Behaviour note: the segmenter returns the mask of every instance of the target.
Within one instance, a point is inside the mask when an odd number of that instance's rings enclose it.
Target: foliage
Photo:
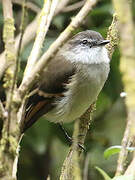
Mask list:
[[[115,154],[119,153],[122,148],[122,146],[117,146],[119,145],[115,146],[112,146],[108,148],[104,151],[104,156],[106,159]],[[135,151],[135,148],[133,147],[127,147],[126,149],[130,152],[131,152]]]
[[[104,180],[133,180],[133,176],[129,175],[115,176],[117,177],[111,178],[106,174],[106,172],[101,169],[102,168],[97,167],[96,168],[102,176],[103,176]]]

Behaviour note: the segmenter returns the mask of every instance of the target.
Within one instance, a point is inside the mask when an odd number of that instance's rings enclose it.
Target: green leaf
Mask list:
[[[111,180],[111,179],[107,174],[105,171],[100,168],[96,166],[96,168],[95,166],[96,170],[98,170],[100,174],[104,177],[105,180]]]
[[[119,153],[122,148],[122,146],[112,146],[110,147],[104,151],[104,156],[106,159],[115,154]],[[126,149],[131,152],[134,151],[135,151],[135,147],[127,147]]]
[[[104,151],[104,156],[106,159],[115,154],[119,153],[121,149],[121,147],[119,146],[112,146],[108,148]]]
[[[112,180],[133,180],[135,178],[131,175],[121,175],[123,176],[118,176],[113,178]]]
[[[95,167],[104,178],[104,180],[134,180],[134,177],[131,175],[125,175],[119,176],[112,178],[110,178],[106,172],[100,168],[99,167]]]

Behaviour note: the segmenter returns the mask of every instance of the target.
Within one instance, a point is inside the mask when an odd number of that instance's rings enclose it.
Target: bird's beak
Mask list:
[[[99,46],[103,46],[109,43],[111,41],[109,40],[102,40],[98,42],[97,45]]]

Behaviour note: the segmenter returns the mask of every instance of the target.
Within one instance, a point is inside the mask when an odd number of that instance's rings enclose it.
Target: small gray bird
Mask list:
[[[27,129],[42,116],[45,115],[45,119],[56,123],[59,122],[69,122],[73,121],[81,116],[96,99],[98,95],[103,87],[106,80],[108,76],[109,70],[109,64],[110,60],[108,56],[107,50],[105,46],[110,40],[104,40],[100,33],[91,30],[87,30],[77,34],[70,39],[58,52],[52,61],[48,65],[44,71],[40,80],[36,85],[37,92],[32,96],[31,96],[27,104],[27,111],[25,116],[24,127],[23,132]]]

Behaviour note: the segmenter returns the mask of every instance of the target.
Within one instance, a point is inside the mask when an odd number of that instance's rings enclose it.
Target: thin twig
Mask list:
[[[36,5],[34,3],[30,2],[26,2],[26,6],[27,8],[32,10],[33,11],[37,13],[39,13],[41,9]],[[19,0],[12,0],[12,2],[16,4],[23,5],[23,2]]]
[[[5,118],[6,112],[4,107],[1,101],[0,102],[0,118],[3,120]]]
[[[45,2],[44,0],[44,5],[39,17],[39,21],[40,21],[38,26],[37,27],[37,34],[35,39],[34,44],[29,57],[27,61],[27,63],[24,74],[26,74],[23,76],[27,76],[28,73],[32,73],[31,72],[33,69],[33,67],[37,60],[40,54],[40,53],[44,39],[45,35],[46,35],[45,31],[45,27],[47,22],[47,17],[48,17],[51,5],[51,1],[47,0]]]
[[[71,174],[72,172],[72,174],[70,178],[76,180],[81,180],[81,175],[80,162],[79,164],[80,160],[79,157],[78,144],[78,140],[79,128],[79,124],[77,119],[74,124],[73,140],[72,146],[71,147],[71,151],[73,151],[72,159],[73,167]]]
[[[24,135],[25,134],[21,134],[19,140],[17,144],[16,152],[16,156],[13,164],[12,172],[12,176],[14,180],[17,180],[16,177],[17,172],[18,168],[17,168],[19,156],[20,147],[20,143]]]
[[[65,6],[66,8],[66,6],[69,2],[71,0],[63,0],[61,1],[60,1],[55,11],[55,15],[60,13],[63,9]]]
[[[23,36],[24,34],[25,24],[26,10],[26,4],[25,6],[26,0],[23,0],[22,7],[22,14],[21,18],[20,33],[20,38],[18,48],[16,57],[15,70],[13,79],[12,92],[12,97],[13,97],[15,86],[15,85],[17,82],[18,73],[19,67],[19,62],[21,49]]]
[[[83,180],[88,180],[89,164],[90,160],[90,153],[87,153],[86,157],[85,158],[84,166],[83,173]]]
[[[26,2],[26,4],[25,4],[27,8],[28,9],[32,10],[34,12],[39,13],[41,11],[40,7],[39,7],[35,4],[31,2]],[[11,0],[13,4],[17,4],[22,6],[23,5],[23,1],[17,0]],[[3,0],[0,0],[0,4],[1,2]]]
[[[65,7],[62,11],[62,12],[66,12],[73,11],[82,7],[86,1],[87,0],[83,0],[83,1],[78,2],[71,5]]]
[[[33,72],[33,68],[35,64],[39,57],[40,53],[44,40],[45,37],[48,30],[53,16],[59,0],[55,0],[49,1],[51,0],[46,0],[44,4],[43,8],[41,12],[40,18],[40,22],[37,30],[37,34],[32,50],[27,62],[27,64],[24,74],[24,79],[25,81],[25,77],[29,76],[29,73],[30,75],[32,70]]]
[[[60,180],[67,180],[72,179],[77,180],[81,180],[81,173],[79,164],[79,160],[78,143],[78,137],[79,125],[77,121],[79,120],[76,120],[74,125],[73,142],[69,152],[63,164],[60,177]]]
[[[8,116],[7,121],[8,119],[7,126],[7,130],[9,133],[10,121],[10,115],[12,99],[13,90],[14,82],[14,72],[16,60],[16,56],[14,52],[14,29],[15,31],[14,23],[12,7],[12,4],[10,0],[3,0],[3,6],[4,22],[5,20],[4,27],[4,32],[3,37],[5,45],[5,49],[6,61],[9,66],[8,70],[6,71],[5,78],[5,83],[4,85],[6,89],[6,99],[7,97],[6,105],[6,109],[8,113]]]
[[[135,155],[134,155],[132,160],[130,164],[124,174],[124,175],[128,176],[126,175],[132,175],[135,179]]]
[[[122,141],[121,145],[122,143],[122,148],[119,155],[117,163],[118,163],[116,172],[116,176],[119,175],[121,175],[124,171],[124,164],[126,160],[128,152],[127,148],[130,134],[130,131],[132,123],[130,116],[127,121],[127,124],[124,134]]]
[[[38,75],[40,75],[45,67],[49,62],[52,57],[57,50],[58,52],[58,48],[69,38],[72,33],[82,22],[82,21],[93,7],[96,4],[97,0],[90,0],[92,1],[87,0],[85,4],[78,14],[76,16],[72,21],[70,24],[57,39],[43,55],[37,63],[33,70],[29,76],[25,77],[25,81],[24,78],[19,88],[19,92],[21,96],[21,97],[25,97],[24,96],[29,89],[37,78],[38,78]]]
[[[4,0],[6,1],[2,0],[3,5],[3,9],[4,19],[6,20],[8,18],[13,18],[12,4],[10,0]]]
[[[79,125],[79,130],[78,139],[79,145],[80,143],[83,147],[84,145],[85,138],[86,136],[88,131],[92,118],[92,114],[95,110],[96,104],[95,106],[95,102],[91,105],[90,106],[84,114],[79,118],[79,123],[78,121]],[[82,151],[80,148],[79,152],[81,153]]]

